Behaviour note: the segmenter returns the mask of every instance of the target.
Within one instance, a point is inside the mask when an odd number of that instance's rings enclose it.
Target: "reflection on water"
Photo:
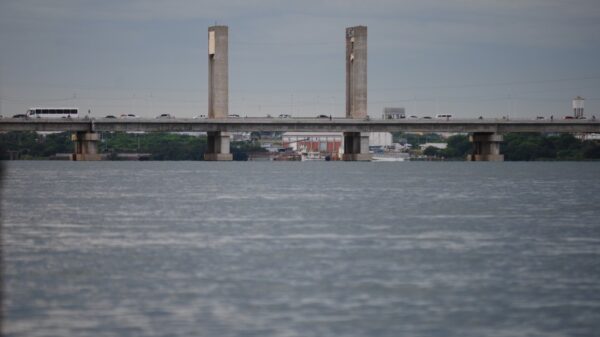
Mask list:
[[[11,336],[102,336],[106,335],[183,336],[500,336],[594,335],[600,328],[600,194],[600,164],[593,163],[309,163],[99,162],[10,162],[2,199],[6,272],[6,332]]]

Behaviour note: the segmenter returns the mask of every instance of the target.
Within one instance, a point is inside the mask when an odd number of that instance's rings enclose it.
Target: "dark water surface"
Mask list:
[[[5,264],[5,331],[8,336],[483,336],[597,336],[600,332],[600,163],[313,163],[103,162],[9,162],[3,192],[2,211]]]

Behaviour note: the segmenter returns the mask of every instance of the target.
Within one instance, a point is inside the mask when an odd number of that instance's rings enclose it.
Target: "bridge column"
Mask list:
[[[230,161],[234,158],[230,152],[230,134],[225,132],[207,132],[207,149],[204,155],[204,160],[209,161]]]
[[[212,26],[208,28],[208,73],[209,77],[208,90],[208,118],[228,118],[228,110],[228,26]]]
[[[213,119],[228,118],[228,26],[212,26],[208,28],[208,71],[209,77],[208,96],[208,118]],[[216,131],[207,133],[207,149],[203,158],[208,161],[232,161],[232,155],[230,152],[230,134],[225,132]]]
[[[472,154],[468,155],[467,158],[468,161],[504,161],[504,156],[500,152],[500,144],[503,140],[503,136],[499,134],[495,133],[474,133],[470,136],[470,140],[473,144],[473,149]]]
[[[345,161],[371,161],[371,156],[369,152],[369,133],[353,132],[344,132],[344,153],[342,159]]]
[[[92,132],[87,132],[77,132],[73,133],[71,138],[74,143],[74,152],[71,157],[72,160],[79,161],[94,161],[101,160],[101,156],[98,152],[98,142],[100,138],[98,133]]]
[[[367,26],[357,26],[355,27],[350,27],[346,29],[346,118],[354,118],[363,119],[367,117]]]
[[[367,26],[355,26],[346,29],[346,118],[359,119],[365,119],[368,117],[367,112]],[[369,153],[369,134],[358,132],[344,132],[344,153],[342,157],[344,161],[371,161],[371,156]]]

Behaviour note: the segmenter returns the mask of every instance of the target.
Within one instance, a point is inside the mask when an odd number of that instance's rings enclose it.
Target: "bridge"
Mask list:
[[[98,132],[197,132],[218,133],[228,137],[229,133],[238,132],[267,131],[295,132],[314,131],[339,132],[363,135],[370,132],[419,132],[434,133],[443,132],[471,134],[471,140],[474,144],[474,152],[470,159],[475,160],[502,160],[498,145],[502,140],[502,134],[507,133],[531,132],[538,133],[600,133],[600,120],[569,119],[563,120],[525,120],[489,119],[407,119],[379,120],[343,118],[250,118],[167,119],[116,119],[112,118],[90,119],[74,119],[10,118],[0,119],[0,132],[15,131],[35,131],[39,132],[58,131],[66,131],[73,132],[73,139],[76,144],[74,158],[81,160],[97,159],[97,147],[95,143],[99,140]]]
[[[475,119],[452,119],[446,120],[426,119],[362,120],[343,118],[264,118],[250,117],[246,118],[200,119],[185,118],[181,119],[117,119],[111,118],[89,119],[38,119],[8,118],[0,119],[0,132],[15,131],[33,131],[42,132],[49,131],[96,132],[218,132],[289,131],[302,132],[306,131],[347,132],[421,132],[436,133],[440,132],[459,133],[517,133],[522,132],[545,133],[600,133],[600,120],[571,119],[563,120],[537,120]]]
[[[100,160],[97,145],[100,131],[113,132],[207,132],[207,149],[204,160],[232,160],[230,149],[230,133],[254,131],[314,131],[343,132],[344,146],[343,159],[349,161],[370,160],[368,132],[432,132],[470,133],[474,151],[467,159],[477,161],[501,161],[500,144],[503,139],[502,133],[515,132],[563,133],[600,133],[600,122],[593,120],[576,119],[562,120],[517,120],[495,119],[412,119],[370,120],[367,113],[367,26],[346,27],[346,105],[345,118],[229,118],[228,101],[228,26],[213,26],[208,28],[208,119],[118,119],[114,118],[92,119],[22,119],[0,119],[0,131],[72,131],[75,147],[72,159],[77,160]]]

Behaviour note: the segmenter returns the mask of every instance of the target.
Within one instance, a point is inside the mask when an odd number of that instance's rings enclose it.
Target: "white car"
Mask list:
[[[277,117],[282,118],[290,118],[293,117],[289,114],[281,114]]]
[[[229,113],[228,118],[239,118],[241,117],[237,114],[230,114]]]
[[[192,118],[194,119],[206,119],[207,117],[207,115],[201,114],[202,115],[197,115]]]

